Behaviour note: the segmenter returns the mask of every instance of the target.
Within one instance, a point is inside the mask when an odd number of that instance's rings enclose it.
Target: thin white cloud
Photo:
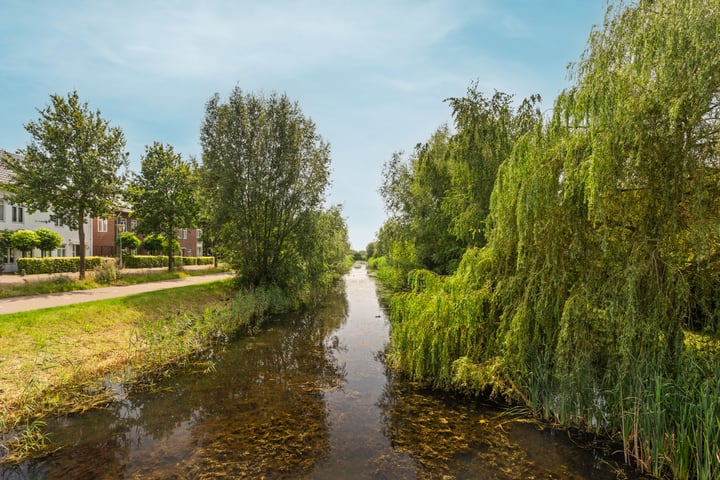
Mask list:
[[[533,38],[533,33],[532,28],[519,17],[516,15],[512,15],[506,12],[499,14],[500,20],[500,24],[507,35],[514,38]]]
[[[194,77],[214,76],[237,70],[259,72],[266,75],[293,74],[322,66],[369,65],[396,65],[412,61],[458,26],[458,21],[442,2],[315,2],[259,2],[249,5],[245,2],[83,2],[83,8],[69,9],[63,4],[48,7],[44,24],[36,25],[46,40],[45,46],[23,38],[6,60],[16,71],[28,68],[43,69],[54,74],[72,75],[78,68],[93,74],[137,74]]]

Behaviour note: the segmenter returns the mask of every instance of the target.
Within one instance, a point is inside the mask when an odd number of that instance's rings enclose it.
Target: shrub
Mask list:
[[[214,257],[210,256],[205,256],[201,257],[195,257],[197,260],[197,265],[213,265],[214,263]]]
[[[10,237],[12,246],[21,251],[24,257],[35,248],[40,247],[40,239],[37,234],[37,233],[31,230],[18,230],[13,232]]]
[[[146,236],[142,243],[143,247],[152,254],[162,251],[163,246],[164,236],[157,234],[152,234],[147,236]]]
[[[111,284],[117,281],[118,277],[118,271],[116,263],[114,258],[103,258],[101,265],[95,268],[94,273],[94,278],[97,283],[104,284]]]
[[[163,255],[128,255],[123,258],[125,268],[145,268],[168,267],[168,257]],[[214,258],[205,256],[206,257],[174,257],[175,264],[176,266],[199,265],[212,265],[214,262]]]
[[[145,268],[168,267],[168,257],[160,255],[128,255],[123,258],[125,268]]]
[[[46,256],[44,255],[60,247],[63,242],[62,236],[58,233],[52,230],[45,228],[38,228],[35,232],[38,238],[38,247],[41,251],[41,256]]]
[[[25,258],[17,259],[18,270],[23,271],[27,274],[47,274],[56,273],[75,272],[79,271],[79,257],[45,257],[43,258]],[[91,269],[100,266],[101,262],[101,257],[86,257],[86,268]]]
[[[141,241],[134,233],[130,232],[124,232],[120,234],[119,239],[115,242],[118,247],[122,247],[123,251],[131,251],[137,249],[141,245]]]

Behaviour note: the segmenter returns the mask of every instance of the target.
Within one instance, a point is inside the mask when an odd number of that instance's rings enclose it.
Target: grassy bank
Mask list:
[[[159,375],[167,375],[176,366],[209,346],[258,327],[259,321],[265,314],[289,306],[281,292],[274,290],[235,292],[230,281],[173,289],[78,305],[0,316],[0,427],[3,433],[0,448],[0,461],[11,461],[46,452],[51,446],[46,444],[41,428],[51,416],[84,411],[112,400],[111,393],[99,383],[108,373],[117,376],[114,380],[125,382],[150,382]]]

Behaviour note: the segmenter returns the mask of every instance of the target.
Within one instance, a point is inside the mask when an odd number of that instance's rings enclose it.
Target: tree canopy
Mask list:
[[[91,111],[87,103],[81,103],[78,93],[74,90],[65,97],[58,95],[50,95],[51,103],[38,111],[41,116],[24,127],[31,136],[31,141],[19,156],[5,156],[5,164],[14,174],[14,181],[8,187],[11,202],[27,206],[28,212],[41,211],[52,211],[55,219],[60,221],[79,232],[80,254],[80,277],[85,278],[86,241],[84,228],[88,218],[104,216],[110,212],[114,201],[122,191],[127,158],[124,135],[119,127],[112,127],[101,116],[99,111]]]
[[[184,161],[181,155],[174,152],[173,146],[156,143],[147,147],[145,154],[141,161],[141,170],[139,174],[134,174],[128,189],[128,199],[133,205],[133,216],[139,219],[138,231],[142,233],[160,233],[168,239],[166,251],[168,258],[168,269],[173,270],[173,242],[178,239],[177,229],[195,226],[199,213],[197,197],[198,186],[197,167],[193,161]]]
[[[63,240],[62,236],[58,233],[52,230],[45,228],[38,228],[35,232],[38,237],[38,247],[40,250],[42,256],[58,248],[63,244]]]
[[[142,242],[143,247],[152,254],[162,251],[168,243],[165,238],[162,234],[150,234],[145,237]]]
[[[141,240],[132,232],[126,232],[121,233],[118,237],[117,242],[117,246],[121,248],[126,251],[131,251],[137,249],[141,244]]]
[[[329,184],[329,145],[317,134],[315,124],[303,114],[298,104],[283,94],[247,94],[236,87],[225,104],[217,94],[207,103],[205,119],[201,129],[203,201],[206,208],[207,228],[215,243],[216,250],[236,268],[241,282],[248,285],[273,284],[293,288],[311,279],[313,269],[309,267],[315,248],[307,239],[312,238]]]
[[[542,119],[538,109],[539,97],[535,96],[525,100],[516,109],[512,104],[512,95],[496,91],[491,98],[486,98],[478,89],[477,82],[472,82],[465,97],[446,99],[452,108],[456,132],[452,134],[447,126],[440,127],[427,142],[418,144],[408,159],[398,152],[385,164],[380,192],[391,219],[381,233],[380,251],[385,244],[388,250],[384,253],[391,264],[405,270],[403,277],[413,268],[425,268],[441,274],[453,273],[466,248],[485,245],[488,228],[486,224],[490,210],[491,196],[500,165],[509,155],[518,139],[542,125]]]
[[[35,231],[24,229],[13,232],[10,236],[11,245],[22,252],[24,258],[27,254],[27,253],[40,246],[40,239],[38,235]]]

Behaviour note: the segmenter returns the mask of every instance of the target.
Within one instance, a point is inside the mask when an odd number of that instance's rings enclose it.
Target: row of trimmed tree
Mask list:
[[[4,230],[0,232],[0,248],[3,252],[11,248],[19,250],[24,257],[35,249],[39,249],[43,257],[50,252],[60,247],[63,243],[63,239],[61,235],[54,231],[46,228],[39,228],[35,230],[24,229],[15,231]]]

